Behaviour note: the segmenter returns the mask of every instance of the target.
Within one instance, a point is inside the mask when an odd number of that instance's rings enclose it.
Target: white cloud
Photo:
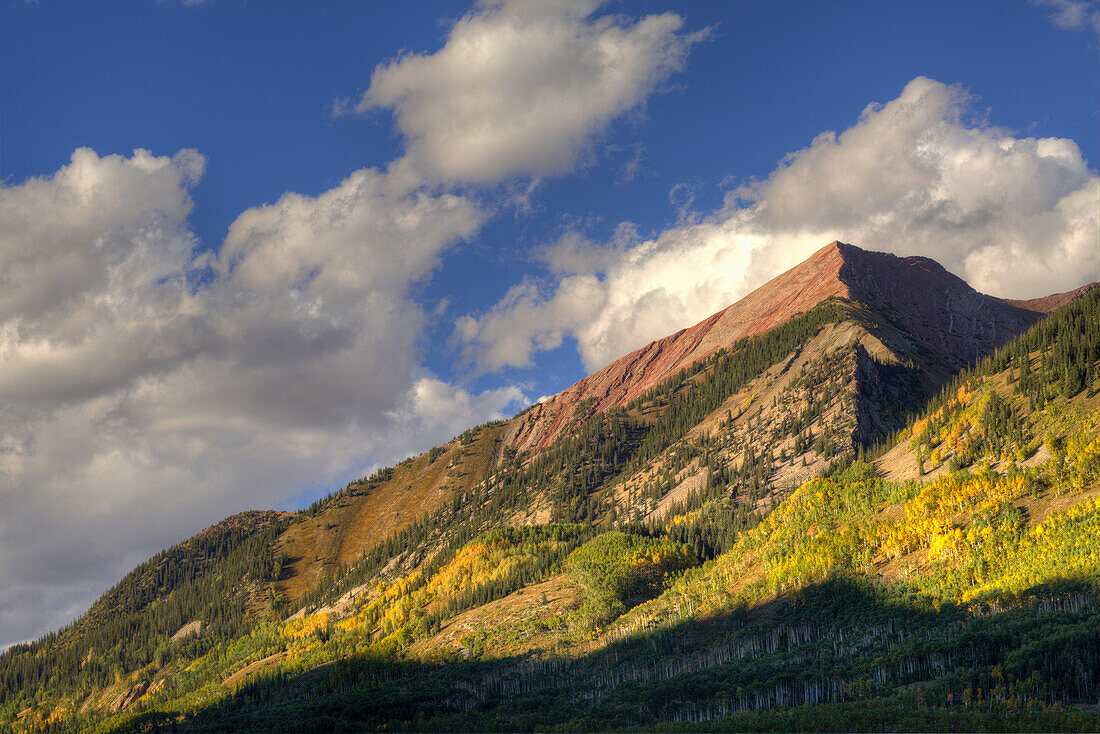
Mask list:
[[[90,149],[82,148],[72,153],[71,162],[49,177],[31,179],[18,186],[0,188],[0,322],[16,322],[26,329],[35,324],[51,334],[73,337],[81,331],[66,323],[88,298],[94,300],[111,289],[107,281],[115,269],[126,269],[141,281],[138,288],[183,268],[192,246],[184,224],[192,206],[187,187],[202,175],[205,160],[195,151],[182,151],[173,159],[152,156],[147,150],[136,150],[131,158],[110,155],[101,159]],[[53,319],[39,320],[48,311]]]
[[[970,98],[961,90],[926,78],[916,78],[891,103],[868,106],[854,125],[840,134],[824,132],[807,148],[790,154],[766,180],[735,189],[722,209],[704,217],[683,217],[685,222],[648,241],[577,247],[584,237],[568,239],[547,257],[557,275],[547,284],[529,280],[514,288],[487,314],[459,318],[454,337],[466,346],[466,354],[484,370],[530,365],[533,353],[558,346],[566,334],[574,336],[586,368],[592,371],[634,348],[705,318],[836,238],[873,250],[930,256],[984,292],[1007,297],[1033,297],[1070,289],[1100,277],[1100,178],[1090,171],[1073,140],[1020,138],[1000,129],[966,121]]]
[[[430,376],[424,376],[416,381],[403,400],[389,415],[398,424],[409,428],[417,440],[416,445],[423,446],[438,440],[440,435],[453,436],[471,427],[470,415],[482,416],[486,420],[497,420],[510,416],[501,411],[507,406],[527,405],[530,401],[518,386],[509,386],[486,390],[477,395]]]
[[[188,282],[202,265],[192,260],[193,239],[185,224],[192,205],[187,189],[201,176],[205,160],[194,151],[183,151],[171,159],[137,149],[132,157],[110,156],[100,158],[89,149],[78,149],[69,164],[50,177],[32,179],[18,186],[0,187],[0,338],[4,345],[0,390],[7,405],[35,401],[36,406],[92,395],[131,380],[136,375],[167,369],[201,349],[207,335],[196,316]]]
[[[1057,27],[1067,30],[1074,30],[1091,29],[1100,36],[1100,0],[1032,0],[1038,5],[1050,7],[1054,9],[1051,19]]]
[[[233,283],[250,292],[270,294],[292,292],[324,300],[372,292],[402,293],[410,280],[420,278],[437,265],[440,252],[449,243],[474,233],[484,217],[472,200],[452,194],[430,194],[410,182],[374,169],[362,169],[352,174],[337,187],[316,198],[287,193],[276,204],[251,209],[240,215],[231,227],[218,261],[222,274],[232,271]]]
[[[436,181],[490,183],[513,175],[546,176],[570,172],[595,138],[611,121],[635,107],[684,65],[691,46],[705,33],[682,34],[683,19],[670,12],[631,22],[617,16],[591,17],[601,3],[591,0],[498,0],[482,2],[453,26],[444,47],[434,54],[407,54],[374,70],[370,86],[356,106],[358,112],[392,107],[398,127],[406,139],[410,164]],[[334,110],[346,110],[347,104],[337,103]]]
[[[292,194],[239,215],[218,255],[199,254],[186,221],[192,206],[189,190],[202,174],[203,158],[191,150],[167,159],[138,150],[131,157],[103,156],[83,148],[56,174],[0,188],[0,392],[4,400],[0,421],[0,601],[4,645],[64,623],[143,558],[234,511],[275,506],[308,487],[341,482],[380,462],[393,461],[489,418],[524,399],[516,387],[471,394],[430,376],[419,366],[418,343],[426,316],[409,295],[410,285],[428,276],[446,249],[476,231],[484,216],[470,198],[425,191],[388,172],[365,168],[316,198]]]

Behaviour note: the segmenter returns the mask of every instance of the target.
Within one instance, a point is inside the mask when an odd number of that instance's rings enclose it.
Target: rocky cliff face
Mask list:
[[[626,405],[684,368],[744,338],[760,334],[834,296],[865,305],[875,319],[905,337],[900,351],[933,353],[936,359],[946,359],[954,370],[1006,342],[1040,319],[1039,310],[980,294],[930,258],[902,257],[869,251],[834,241],[800,264],[773,279],[739,301],[699,323],[628,354],[511,421],[506,439],[516,450],[541,450],[592,414]]]
[[[838,278],[849,287],[850,298],[873,309],[893,325],[962,365],[988,353],[1027,329],[1041,317],[1038,313],[978,292],[933,260],[922,257],[898,257],[890,254],[864,251],[851,245],[833,243],[840,253],[843,261]]]

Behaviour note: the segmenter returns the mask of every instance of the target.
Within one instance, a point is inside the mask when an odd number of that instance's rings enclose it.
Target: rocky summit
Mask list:
[[[920,257],[901,258],[885,253],[869,252],[835,240],[799,265],[778,276],[730,306],[695,325],[633,351],[530,410],[515,430],[513,441],[518,449],[542,449],[576,424],[578,418],[621,407],[683,369],[742,339],[763,333],[831,298],[864,303],[922,347],[932,350],[955,367],[978,358],[1026,329],[1037,320],[1032,303],[1054,303],[1071,295],[1061,294],[1025,303],[1009,302],[979,293],[931,259]]]

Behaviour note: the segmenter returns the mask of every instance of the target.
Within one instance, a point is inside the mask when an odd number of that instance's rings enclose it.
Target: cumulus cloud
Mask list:
[[[472,394],[437,379],[420,368],[417,344],[426,316],[409,295],[410,285],[428,276],[446,249],[476,231],[485,215],[473,199],[425,190],[386,171],[364,168],[318,198],[292,194],[238,216],[219,253],[201,252],[188,226],[192,187],[202,175],[204,158],[193,150],[160,158],[140,149],[130,156],[102,156],[82,148],[54,175],[0,187],[0,391],[5,402],[0,418],[0,612],[4,645],[67,622],[126,571],[165,545],[237,510],[278,505],[305,488],[340,482],[379,462],[393,461],[500,413],[525,398],[515,387]]]
[[[855,124],[841,133],[823,132],[805,149],[789,154],[767,179],[737,187],[718,211],[693,217],[651,239],[623,245],[621,238],[605,246],[588,244],[577,234],[547,256],[556,269],[548,279],[518,284],[488,313],[458,319],[454,336],[482,371],[530,364],[534,353],[560,345],[565,335],[573,335],[586,368],[592,371],[634,348],[705,318],[836,238],[873,250],[931,256],[980,290],[997,296],[1027,298],[1070,289],[1099,278],[1100,179],[1090,170],[1073,140],[1016,137],[1008,131],[969,120],[971,99],[964,90],[921,77],[910,82],[896,100],[867,106]]]
[[[444,47],[434,54],[407,54],[374,70],[369,88],[355,106],[358,113],[380,108],[392,109],[396,123],[407,143],[409,164],[438,181],[489,183],[514,175],[540,177],[570,172],[598,134],[614,119],[634,108],[684,65],[691,46],[706,33],[683,33],[683,19],[672,13],[647,16],[633,23],[618,16],[591,17],[601,3],[591,0],[485,0],[452,27]]]
[[[141,375],[170,367],[201,349],[207,337],[195,310],[188,283],[202,265],[191,258],[194,244],[185,222],[192,208],[188,188],[201,176],[205,160],[196,151],[183,151],[170,159],[137,149],[132,157],[110,156],[100,158],[89,149],[78,149],[69,163],[51,177],[32,179],[20,185],[0,188],[0,338],[4,345],[0,390],[8,405],[34,401],[39,408],[52,402],[90,397]]]
[[[0,226],[0,321],[40,326],[43,331],[71,336],[73,331],[65,320],[74,317],[74,305],[110,290],[108,279],[116,267],[129,268],[141,281],[138,287],[179,270],[192,248],[184,225],[192,207],[187,187],[201,176],[206,161],[194,150],[181,151],[174,159],[153,156],[146,150],[136,150],[131,158],[110,155],[101,159],[92,150],[83,147],[72,154],[70,163],[49,177],[31,179],[18,186],[0,189],[0,206],[3,212]],[[48,311],[52,319],[42,319]]]
[[[497,420],[507,417],[501,410],[506,406],[525,405],[531,402],[519,387],[512,385],[486,390],[476,395],[433,377],[425,376],[418,379],[399,405],[390,413],[390,418],[410,431],[421,446],[437,441],[440,435],[453,436],[471,427],[470,415],[484,416],[488,420]]]
[[[233,282],[251,292],[271,294],[293,292],[319,298],[355,295],[364,292],[402,292],[409,281],[421,277],[436,265],[443,246],[476,231],[484,215],[470,199],[451,194],[431,194],[406,181],[373,168],[354,172],[340,185],[316,198],[287,193],[276,204],[252,209],[241,214],[232,225],[220,255],[219,265],[222,274],[232,271]]]

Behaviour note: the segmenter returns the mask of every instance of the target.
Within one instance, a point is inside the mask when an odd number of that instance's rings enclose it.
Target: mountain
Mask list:
[[[699,323],[628,354],[532,409],[516,427],[512,441],[518,449],[542,449],[578,423],[581,417],[621,407],[683,369],[744,338],[763,333],[833,297],[870,305],[883,318],[954,366],[971,361],[1025,330],[1038,319],[1033,312],[1039,309],[982,295],[931,259],[919,257],[899,258],[888,253],[868,252],[835,240],[799,265],[778,276],[734,304]]]
[[[313,523],[301,523],[287,532],[278,550],[287,554],[289,574],[279,584],[279,592],[295,603],[325,575],[348,566],[374,543],[408,527],[418,518],[477,486],[511,454],[537,455],[601,415],[615,414],[621,429],[636,436],[647,431],[655,440],[661,429],[659,400],[629,412],[624,408],[691,368],[751,337],[780,328],[826,302],[843,303],[845,310],[840,322],[800,347],[793,340],[762,369],[776,363],[774,374],[761,378],[753,371],[738,391],[699,417],[701,424],[712,428],[719,415],[731,414],[729,431],[737,437],[720,450],[724,457],[736,451],[738,464],[749,443],[756,455],[787,451],[791,461],[746,489],[748,503],[775,504],[774,492],[814,475],[838,455],[854,454],[896,428],[903,417],[968,361],[992,350],[1040,319],[1040,315],[979,293],[926,257],[900,258],[833,241],[806,260],[705,321],[634,351],[502,425],[483,427],[396,468],[386,476],[350,485],[342,497],[325,505]],[[615,499],[618,514],[643,518],[660,514],[702,480],[700,464],[686,465],[679,446],[670,446],[625,484],[634,495]],[[562,505],[578,499],[542,491],[526,496],[518,523],[586,519]],[[796,382],[804,369],[834,378],[827,400],[808,398],[816,385]],[[674,486],[662,491],[653,487],[655,467],[675,473]],[[756,402],[753,411],[740,408],[751,395]],[[815,447],[816,437],[824,435],[828,443]]]
[[[1094,634],[1100,623],[1100,557],[1091,541],[1100,523],[1100,290],[1090,286],[1032,301],[1009,302],[981,294],[928,258],[901,258],[835,242],[711,318],[633,352],[513,419],[472,428],[443,446],[358,480],[298,513],[255,512],[234,516],[139,566],[70,627],[0,655],[0,723],[17,730],[190,731],[396,728],[433,730],[646,728],[819,729],[829,719],[843,729],[1099,729],[1100,661]]]

